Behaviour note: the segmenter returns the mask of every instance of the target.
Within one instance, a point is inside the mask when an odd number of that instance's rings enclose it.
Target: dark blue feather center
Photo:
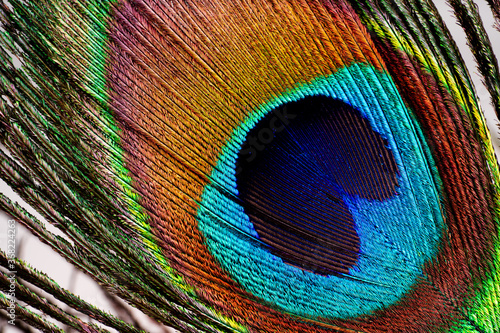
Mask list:
[[[274,110],[261,120],[248,134],[238,156],[237,167],[237,184],[240,198],[246,213],[250,218],[260,239],[269,246],[271,253],[280,257],[287,263],[323,275],[345,274],[356,263],[359,251],[359,238],[355,229],[353,217],[343,200],[343,196],[358,196],[366,199],[382,201],[396,195],[398,169],[394,157],[385,140],[376,132],[358,110],[342,101],[323,96],[311,96],[296,102],[288,103]]]

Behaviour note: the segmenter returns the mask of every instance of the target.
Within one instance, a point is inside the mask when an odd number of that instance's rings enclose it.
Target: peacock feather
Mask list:
[[[426,0],[196,0],[1,0],[0,69],[0,176],[41,218],[0,194],[0,207],[42,241],[109,291],[156,321],[184,332],[500,332],[500,171],[476,92],[460,52],[432,1]],[[83,300],[4,250],[0,254],[2,315],[7,321],[12,307],[16,321],[46,332],[62,332],[64,327],[86,332],[136,332],[140,330]],[[448,0],[463,29],[496,112],[500,114],[500,78],[497,61],[473,0]],[[75,312],[68,311],[39,295],[34,289],[47,293]],[[499,23],[500,2],[487,1]],[[91,322],[83,320],[73,312],[90,316]],[[45,228],[54,225],[62,234]],[[14,283],[15,299],[9,294]]]

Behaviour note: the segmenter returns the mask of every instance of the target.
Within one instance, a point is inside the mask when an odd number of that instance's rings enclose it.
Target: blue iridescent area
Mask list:
[[[349,196],[383,201],[396,195],[398,169],[393,156],[383,138],[371,128],[368,120],[364,119],[358,111],[342,101],[323,96],[309,96],[294,102],[287,103],[266,115],[248,134],[237,159],[237,185],[241,204],[258,234],[259,239],[267,244],[270,252],[282,258],[285,262],[319,274],[330,275],[345,273],[356,263],[359,252],[359,238],[356,232],[353,217],[342,198]]]
[[[222,150],[219,160],[211,175],[212,182],[205,187],[198,211],[199,228],[205,236],[207,246],[219,263],[244,289],[274,306],[291,313],[307,317],[344,318],[361,316],[391,305],[403,296],[422,274],[422,265],[436,253],[443,224],[435,168],[419,130],[388,75],[363,64],[353,64],[329,76],[301,86],[270,101],[254,112],[234,131],[226,146]],[[330,248],[335,250],[352,248],[355,254],[344,266],[309,264],[305,261],[295,262],[281,253],[284,243],[278,246],[262,239],[263,231],[258,231],[244,207],[243,193],[239,194],[237,177],[251,178],[251,170],[244,169],[237,159],[249,134],[272,111],[291,102],[303,100],[311,96],[323,96],[341,104],[360,120],[354,125],[360,132],[372,137],[365,140],[379,140],[378,152],[370,152],[372,160],[380,155],[379,168],[378,175],[363,176],[372,172],[367,164],[360,166],[361,158],[356,158],[353,165],[342,168],[342,158],[349,159],[351,154],[345,153],[336,161],[331,160],[328,169],[338,169],[327,177],[316,165],[318,160],[330,158],[323,149],[314,159],[292,157],[294,146],[287,152],[283,146],[274,149],[275,157],[269,155],[267,161],[275,168],[280,164],[272,158],[286,160],[290,189],[279,194],[280,203],[271,208],[285,222],[293,207],[292,197],[296,197],[296,202],[308,201],[308,196],[314,196],[314,188],[328,192],[328,198],[340,213],[330,218],[328,231],[320,237],[331,239],[348,239],[339,233],[335,236],[335,229],[350,230],[351,241],[346,241],[347,246]],[[302,147],[304,151],[311,151],[311,145],[320,145],[321,134],[294,136],[295,147]],[[270,177],[280,170],[274,169],[259,181],[268,182],[269,193],[275,185]],[[301,215],[308,211],[317,215],[318,203],[309,208],[303,209]],[[349,216],[352,221],[343,225],[337,219],[343,215]],[[311,223],[311,216],[302,219],[294,218],[294,223]],[[323,245],[324,238],[312,241]],[[360,141],[353,140],[350,145],[360,145]],[[314,253],[316,260],[324,255]],[[321,206],[328,202],[321,198]],[[360,155],[368,152],[363,147]],[[252,194],[258,203],[258,194]],[[349,137],[347,131],[340,136]],[[281,204],[284,212],[278,212]],[[298,236],[293,232],[290,238]]]

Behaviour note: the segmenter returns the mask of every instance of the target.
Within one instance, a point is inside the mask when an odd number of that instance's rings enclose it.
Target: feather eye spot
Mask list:
[[[237,186],[242,205],[254,226],[260,239],[269,246],[270,252],[282,258],[286,263],[323,275],[348,274],[349,269],[356,263],[359,251],[359,238],[355,229],[353,217],[343,200],[343,196],[357,196],[375,200],[383,200],[396,195],[397,177],[397,166],[385,140],[372,129],[368,121],[358,111],[342,101],[323,96],[311,96],[295,102],[291,102],[274,109],[249,132],[238,155],[237,166]]]
[[[205,186],[197,216],[199,229],[203,233],[207,247],[222,268],[246,290],[278,309],[305,317],[344,318],[360,316],[393,305],[407,292],[422,274],[423,264],[435,254],[443,222],[438,200],[439,190],[431,177],[433,173],[421,152],[429,150],[415,133],[407,133],[412,124],[411,113],[403,103],[393,103],[401,99],[390,78],[384,73],[364,64],[353,64],[327,77],[318,79],[270,102],[257,109],[238,127],[222,152],[211,176],[214,181]],[[285,109],[293,117],[281,132],[273,131],[273,139],[268,144],[258,141],[259,133],[266,132],[276,112]],[[358,292],[360,301],[353,305],[350,295]],[[364,281],[369,281],[376,276],[377,283],[367,285]],[[360,89],[364,91],[364,98],[353,93]],[[416,255],[415,246],[419,246],[421,255]],[[326,212],[333,218],[323,219]],[[369,295],[385,295],[375,299]],[[333,297],[337,300],[333,305],[330,301]],[[373,86],[367,82],[379,82]]]

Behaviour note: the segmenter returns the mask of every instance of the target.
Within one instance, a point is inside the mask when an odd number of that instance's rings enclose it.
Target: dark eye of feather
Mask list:
[[[238,156],[237,186],[242,203],[261,240],[269,245],[270,251],[288,263],[319,274],[329,275],[348,272],[358,259],[359,241],[352,216],[342,197],[347,195],[382,201],[395,195],[397,184],[397,167],[393,157],[382,137],[372,129],[369,123],[359,112],[344,102],[327,97],[316,96],[285,104],[269,113],[249,132]]]

